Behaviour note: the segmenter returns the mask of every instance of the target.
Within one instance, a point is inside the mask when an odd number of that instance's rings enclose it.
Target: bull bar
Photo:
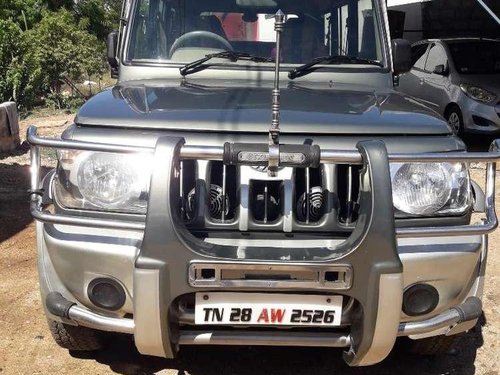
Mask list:
[[[154,153],[154,147],[140,147],[67,140],[39,137],[35,126],[30,126],[27,131],[27,141],[30,146],[31,169],[30,210],[33,217],[40,222],[52,224],[97,227],[112,229],[144,231],[145,227],[145,222],[108,219],[88,218],[54,214],[42,209],[42,197],[40,171],[41,165],[41,148],[63,149],[130,154],[135,153]],[[491,233],[497,228],[498,224],[495,208],[495,190],[496,164],[500,159],[500,140],[496,140],[491,143],[490,152],[456,152],[412,154],[408,153],[396,153],[388,154],[389,162],[407,163],[412,162],[463,162],[468,163],[481,162],[486,163],[485,200],[485,217],[481,223],[477,224],[440,227],[418,227],[396,228],[396,237],[401,238],[438,237],[469,235],[483,235]],[[180,150],[180,160],[201,160],[224,161],[224,147],[184,145]],[[360,151],[336,150],[321,150],[320,162],[324,164],[344,164],[363,165],[363,159]]]
[[[403,291],[403,266],[396,249],[396,238],[477,235],[485,236],[497,227],[497,219],[494,207],[496,163],[500,158],[500,141],[493,142],[489,153],[473,153],[457,152],[414,154],[388,154],[383,141],[368,141],[357,144],[358,151],[322,150],[315,162],[335,164],[362,164],[368,178],[364,179],[360,201],[362,220],[358,221],[352,235],[336,249],[340,252],[346,251],[341,263],[356,265],[359,277],[354,278],[352,286],[342,293],[360,302],[364,313],[352,324],[351,333],[302,334],[298,332],[270,336],[269,331],[255,331],[251,336],[231,331],[204,332],[197,330],[180,330],[177,344],[273,345],[330,346],[350,347],[343,357],[352,366],[374,364],[385,358],[392,348],[397,336],[417,335],[450,328],[458,324],[475,320],[482,313],[481,300],[477,297],[471,297],[462,304],[424,321],[401,323],[400,317]],[[174,358],[168,316],[169,307],[177,296],[196,291],[188,283],[187,266],[196,252],[196,261],[206,261],[213,258],[194,249],[205,247],[203,240],[177,231],[175,221],[176,211],[170,188],[175,189],[176,167],[180,160],[192,159],[218,161],[228,160],[223,147],[185,146],[183,138],[159,137],[155,147],[134,147],[66,140],[41,138],[37,136],[35,126],[28,130],[32,161],[31,210],[34,218],[43,223],[144,231],[144,239],[134,265],[134,319],[107,317],[69,302],[60,301],[64,309],[55,315],[68,319],[83,326],[120,332],[132,332],[140,353]],[[46,197],[40,177],[41,156],[40,148],[52,148],[124,153],[152,153],[155,157],[149,197],[151,204],[143,221],[113,220],[61,215],[43,210]],[[486,162],[485,220],[480,224],[443,227],[395,228],[388,162],[443,162]],[[296,149],[287,148],[291,151],[283,165],[302,160]],[[180,311],[177,321],[190,325],[192,317]],[[317,264],[323,267],[341,264],[332,258]],[[302,262],[288,263],[287,266],[312,264]],[[370,251],[371,245],[376,242],[378,251]],[[45,303],[50,312],[49,294]],[[237,263],[242,266],[250,263],[243,260]],[[270,266],[283,264],[265,261]],[[158,333],[154,338],[149,333],[153,330]],[[258,158],[263,159],[262,151],[258,150]],[[278,286],[272,284],[269,288],[279,290]],[[171,278],[180,282],[171,283]]]

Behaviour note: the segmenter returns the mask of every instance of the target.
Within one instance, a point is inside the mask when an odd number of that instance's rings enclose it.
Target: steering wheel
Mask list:
[[[201,31],[192,31],[182,35],[182,36],[175,40],[175,41],[171,47],[169,53],[170,59],[173,55],[173,53],[185,43],[190,40],[200,38],[204,38],[209,39],[218,43],[222,46],[224,50],[234,51],[231,45],[226,39],[219,35],[208,31],[204,31],[200,30]]]

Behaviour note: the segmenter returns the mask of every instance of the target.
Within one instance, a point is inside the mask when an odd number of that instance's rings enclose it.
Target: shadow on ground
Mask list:
[[[116,373],[127,375],[160,373],[180,375],[220,375],[224,374],[241,375],[289,375],[293,374],[302,375],[330,375],[334,374],[351,375],[361,374],[366,375],[404,374],[409,375],[438,375],[442,374],[471,375],[477,373],[474,365],[477,349],[484,344],[479,323],[476,328],[467,335],[462,335],[454,351],[442,356],[426,357],[411,354],[409,349],[410,341],[405,339],[399,340],[390,356],[382,363],[374,366],[361,368],[349,368],[342,359],[342,349],[310,348],[244,347],[183,347],[177,359],[171,360],[140,355],[136,350],[131,337],[120,335],[111,336],[112,343],[108,349],[93,353],[70,353],[75,357],[85,360],[92,360],[108,366]]]
[[[14,164],[4,164],[0,163],[0,242],[5,241],[27,227],[33,221],[29,209],[29,196],[28,191],[30,187],[30,171],[29,166]],[[41,176],[45,175],[49,170],[42,167]]]

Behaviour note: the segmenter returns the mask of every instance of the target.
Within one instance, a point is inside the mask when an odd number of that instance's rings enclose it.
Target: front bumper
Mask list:
[[[496,134],[500,132],[500,103],[492,104],[483,104],[468,97],[462,93],[458,102],[462,112],[464,124],[464,128],[467,132],[489,134]]]
[[[335,249],[335,256],[319,261],[298,262],[276,261],[259,261],[255,263],[269,267],[313,267],[317,268],[352,267],[354,276],[348,289],[331,286],[331,290],[357,301],[360,309],[350,318],[349,332],[281,332],[275,335],[253,332],[253,344],[327,345],[349,347],[344,357],[351,366],[375,364],[387,356],[399,334],[421,335],[447,331],[453,325],[475,314],[457,316],[456,307],[469,295],[476,296],[481,289],[481,272],[485,250],[485,235],[497,227],[494,205],[495,162],[500,156],[497,150],[489,154],[456,154],[388,155],[382,142],[364,142],[359,144],[359,152],[323,152],[321,161],[335,163],[362,163],[366,168],[360,191],[360,211],[358,223],[352,235]],[[42,140],[31,130],[28,139],[32,145],[32,212],[38,223],[41,286],[43,299],[58,291],[66,298],[96,310],[86,296],[85,290],[90,280],[98,276],[112,277],[123,284],[128,294],[123,310],[116,317],[104,312],[97,314],[71,305],[63,317],[90,326],[100,319],[104,326],[111,327],[116,323],[120,332],[133,332],[136,345],[141,353],[173,358],[178,344],[215,343],[245,343],[245,332],[215,333],[187,330],[178,324],[183,320],[172,303],[180,296],[214,289],[209,285],[198,286],[189,282],[189,265],[195,262],[224,263],[227,259],[212,257],[214,253],[237,253],[240,247],[209,244],[195,238],[175,221],[176,206],[175,199],[165,197],[176,197],[176,168],[180,158],[199,157],[220,158],[219,149],[185,148],[181,139],[160,138],[154,151],[155,157],[148,214],[145,223],[116,221],[56,215],[42,211],[38,170],[40,163],[39,146],[121,152],[132,152],[131,147],[124,148],[78,142]],[[437,161],[442,159],[461,161],[487,161],[486,220],[483,224],[452,227],[418,228],[395,228],[389,177],[388,161]],[[401,313],[403,289],[417,282],[431,282],[440,292],[440,304],[432,314],[416,324]],[[298,293],[294,284],[267,280],[265,286],[248,285],[228,286],[226,290],[245,292],[254,291]],[[234,256],[234,266],[252,266],[252,262]],[[86,227],[98,228],[89,233]],[[262,246],[259,251],[273,250]],[[310,292],[317,292],[316,288],[305,289]],[[133,320],[122,315],[133,314]],[[441,269],[437,279],[436,269]],[[418,237],[433,237],[424,240]]]

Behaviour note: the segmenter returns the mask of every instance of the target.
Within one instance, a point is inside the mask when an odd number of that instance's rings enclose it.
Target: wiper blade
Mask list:
[[[342,64],[363,64],[374,65],[378,66],[383,67],[383,65],[380,61],[348,56],[344,55],[338,55],[334,56],[326,56],[318,57],[314,59],[310,62],[300,66],[290,71],[289,72],[288,76],[291,80],[308,74],[316,70],[315,66],[322,64],[333,64],[337,63]]]
[[[222,58],[227,59],[233,62],[240,60],[245,60],[255,62],[274,62],[274,58],[269,58],[258,56],[243,52],[231,51],[225,51],[206,55],[205,57],[187,64],[180,69],[180,74],[184,76],[201,71],[209,67],[209,65],[203,65],[208,61],[214,58]]]

